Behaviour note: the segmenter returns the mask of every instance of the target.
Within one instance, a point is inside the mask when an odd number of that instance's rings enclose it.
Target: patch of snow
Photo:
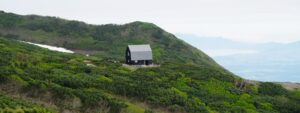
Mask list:
[[[32,42],[20,41],[22,42],[34,45],[44,48],[46,48],[50,50],[55,51],[67,53],[75,53],[72,51],[61,47],[57,47],[48,45],[33,43]]]

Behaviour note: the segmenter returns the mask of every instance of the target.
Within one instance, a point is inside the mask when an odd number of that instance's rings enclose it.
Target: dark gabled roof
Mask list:
[[[128,48],[131,54],[131,60],[152,60],[152,50],[149,44],[145,44],[141,45],[128,45]]]

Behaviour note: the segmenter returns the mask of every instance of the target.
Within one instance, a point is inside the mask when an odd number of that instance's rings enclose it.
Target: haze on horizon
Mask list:
[[[0,10],[24,15],[29,14],[34,14],[48,16],[55,16],[72,20],[77,20],[92,24],[104,24],[111,23],[122,24],[134,21],[144,21],[153,23],[172,33],[177,33],[192,34],[200,36],[213,37],[222,37],[237,41],[257,43],[270,42],[281,42],[286,43],[300,40],[300,0],[253,0],[249,1],[231,0],[181,0],[153,0],[149,1],[143,0],[128,0],[124,1],[114,0],[63,0],[51,0],[46,1],[36,0],[28,0],[24,1],[14,0],[0,0]]]

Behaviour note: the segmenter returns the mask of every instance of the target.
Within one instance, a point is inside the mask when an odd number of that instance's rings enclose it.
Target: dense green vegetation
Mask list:
[[[13,100],[12,98],[2,95],[1,93],[0,95],[0,113],[9,113],[13,112],[12,113],[16,112],[21,113],[25,112],[26,113],[50,113],[52,112],[38,105],[26,102],[26,101],[14,98]]]
[[[223,112],[226,113],[254,113],[258,112],[267,113],[300,113],[300,95],[299,91],[289,91],[274,83],[266,83],[250,84],[232,74],[216,64],[213,60],[200,51],[194,48],[152,24],[139,22],[123,25],[104,25],[98,26],[90,25],[75,21],[69,21],[51,17],[29,16],[21,16],[8,13],[0,12],[0,92],[4,92],[0,97],[0,101],[6,104],[0,104],[0,110],[10,109],[41,110],[36,112],[48,112],[50,108],[55,112],[78,112],[141,113],[163,112],[196,113]],[[146,68],[141,68],[134,70],[122,66],[124,50],[127,44],[138,44],[141,43],[149,43],[153,46],[156,63],[160,63],[160,67]],[[76,50],[80,53],[88,53],[94,55],[89,57],[79,54],[71,54],[55,52],[17,41],[15,39],[61,46]],[[11,95],[17,95],[26,99],[22,100],[9,99]],[[40,105],[30,103],[40,103],[41,101],[45,104],[46,109]],[[93,63],[93,65],[86,65],[87,61]]]
[[[192,113],[205,112],[215,112],[219,111],[226,112],[293,112],[299,112],[299,98],[300,96],[298,92],[292,93],[273,83],[262,83],[256,90],[256,86],[249,84],[242,88],[238,87],[233,82],[242,81],[221,71],[191,64],[184,64],[168,62],[164,63],[158,68],[142,68],[134,71],[124,67],[119,63],[115,63],[110,59],[99,59],[96,57],[86,57],[85,56],[53,52],[30,45],[12,40],[0,38],[1,76],[0,75],[1,84],[9,84],[14,83],[19,84],[12,88],[22,88],[19,92],[33,98],[45,98],[45,101],[50,98],[59,107],[58,112],[67,109],[76,109],[83,112],[89,110],[90,112],[101,111],[109,111],[115,113],[125,111],[127,107],[132,109],[132,103],[123,100],[116,95],[136,99],[137,101],[146,102],[154,109],[162,106],[172,112],[188,112]],[[93,62],[95,66],[88,66],[83,62],[87,60]],[[71,105],[67,101],[75,102],[78,99],[77,105]]]

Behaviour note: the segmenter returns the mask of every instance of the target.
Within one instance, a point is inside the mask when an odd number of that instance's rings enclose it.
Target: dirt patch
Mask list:
[[[90,55],[95,54],[100,52],[97,50],[85,50],[75,49],[71,49],[75,52],[81,54],[88,55],[86,54]]]
[[[285,88],[289,90],[300,90],[300,83],[293,83],[286,82],[282,83],[278,83],[280,84]]]

